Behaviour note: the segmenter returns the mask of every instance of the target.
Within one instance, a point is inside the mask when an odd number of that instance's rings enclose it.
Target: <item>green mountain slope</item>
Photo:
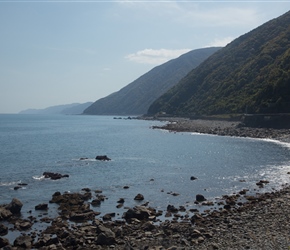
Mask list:
[[[246,112],[253,113],[269,113],[290,112],[290,12],[279,17],[268,22],[235,40],[204,61],[200,66],[193,70],[175,86],[155,101],[148,110],[148,114],[155,114],[159,112],[164,112],[174,115],[204,115],[240,113]]]
[[[190,71],[215,52],[221,48],[219,47],[213,47],[211,48],[198,49],[189,52],[154,68],[134,81],[117,92],[98,100],[85,110],[83,114],[100,115],[134,115],[145,114],[152,102],[176,84]]]

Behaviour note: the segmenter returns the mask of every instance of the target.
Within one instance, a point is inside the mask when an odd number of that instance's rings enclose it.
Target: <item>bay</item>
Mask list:
[[[252,193],[272,191],[289,182],[290,161],[289,144],[268,140],[206,135],[190,133],[172,133],[162,130],[150,129],[154,125],[160,125],[160,121],[148,121],[132,119],[114,119],[110,116],[17,115],[0,115],[0,204],[9,203],[14,196],[24,203],[23,212],[32,211],[35,205],[48,202],[54,192],[79,192],[83,188],[88,188],[92,190],[102,190],[107,199],[100,206],[92,208],[104,214],[110,212],[117,212],[117,218],[121,218],[125,208],[116,209],[118,198],[125,198],[125,207],[130,207],[141,204],[133,199],[139,192],[145,196],[144,202],[149,202],[149,206],[165,210],[168,204],[193,208],[196,194],[203,194],[207,199],[212,200],[225,194],[231,194],[245,188],[250,189]],[[68,174],[70,178],[65,178],[55,181],[44,179],[42,174],[46,171]],[[271,181],[263,189],[259,189],[255,183],[262,179]],[[113,160],[105,162],[95,160],[96,155],[106,155]],[[13,190],[20,183],[28,184],[20,189]],[[51,216],[55,214],[56,210],[48,210]],[[190,180],[191,175],[197,177],[195,181]],[[89,158],[85,160],[79,160],[83,157]],[[123,189],[126,185],[130,189]]]

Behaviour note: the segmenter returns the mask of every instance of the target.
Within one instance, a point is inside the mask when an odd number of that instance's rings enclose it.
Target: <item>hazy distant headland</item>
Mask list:
[[[42,109],[30,109],[24,110],[19,112],[19,114],[54,114],[71,115],[75,115],[82,114],[84,110],[92,104],[92,102],[82,103],[84,104],[77,103],[69,104],[53,106]]]

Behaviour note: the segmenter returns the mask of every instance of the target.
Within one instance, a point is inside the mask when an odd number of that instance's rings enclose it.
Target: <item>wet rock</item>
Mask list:
[[[10,210],[8,210],[4,207],[0,207],[0,220],[4,220],[7,219],[12,216],[12,212],[11,214]]]
[[[115,217],[115,213],[108,213],[104,215],[103,218],[104,221],[112,220],[112,217]]]
[[[101,245],[113,245],[116,241],[115,237],[115,233],[110,229],[99,223],[96,230],[99,234],[96,240],[96,244]]]
[[[136,195],[134,199],[135,200],[141,200],[139,201],[144,200],[144,196],[143,195],[139,193],[139,194]]]
[[[170,203],[167,207],[167,211],[169,212],[176,213],[178,212],[178,207],[177,209],[174,205],[170,205]]]
[[[151,231],[155,229],[157,227],[151,223],[153,222],[147,221],[149,222],[145,222],[141,227],[143,230],[147,231]]]
[[[120,198],[117,202],[118,203],[124,203],[125,202],[124,198]]]
[[[92,220],[95,216],[95,215],[94,211],[91,211],[82,213],[76,212],[72,212],[70,215],[69,219],[72,221],[83,221]]]
[[[13,214],[19,214],[23,205],[21,201],[16,198],[13,198],[11,202],[9,202],[11,203],[7,205],[6,208],[8,210]]]
[[[31,249],[32,245],[32,243],[33,239],[29,236],[20,236],[16,238],[14,242],[14,246],[17,247],[23,248],[26,249]]]
[[[197,202],[201,202],[206,201],[205,197],[203,195],[199,194],[196,195],[196,200]]]
[[[94,206],[100,206],[101,204],[101,200],[99,199],[95,199],[91,201],[91,205]]]
[[[0,224],[0,236],[3,236],[7,234],[8,232],[8,227],[2,224]]]
[[[89,188],[82,188],[82,191],[89,192],[92,190]]]
[[[149,210],[146,208],[141,206],[137,206],[132,209],[131,208],[123,214],[123,218],[127,221],[129,221],[133,218],[140,220],[148,220],[148,219],[150,215],[150,210]]]
[[[16,222],[15,225],[18,230],[27,230],[31,228],[32,227],[32,223],[30,221],[26,220],[20,220]]]
[[[35,206],[35,210],[47,210],[48,208],[48,204],[44,203],[43,204],[39,204]]]
[[[57,180],[62,178],[66,178],[70,176],[66,174],[64,175],[63,175],[59,173],[48,172],[44,172],[43,175],[46,179],[47,178],[54,180]]]
[[[246,189],[244,189],[240,191],[239,192],[240,195],[245,195],[246,194],[248,190]]]
[[[196,180],[198,178],[194,176],[192,176],[191,175],[190,180]]]
[[[1,237],[0,238],[0,248],[4,248],[5,246],[9,246],[9,244],[10,244],[8,239]]]
[[[100,155],[96,156],[95,160],[96,158],[96,160],[105,161],[110,161],[111,159],[106,156],[108,155]]]

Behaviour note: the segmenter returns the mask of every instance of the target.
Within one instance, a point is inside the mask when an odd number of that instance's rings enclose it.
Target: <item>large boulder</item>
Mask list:
[[[44,203],[40,204],[39,204],[35,206],[35,210],[47,210],[48,208],[48,204]]]
[[[63,175],[59,173],[48,172],[44,172],[43,175],[45,178],[49,178],[53,180],[57,180],[63,178],[68,177],[70,176],[66,174],[64,175]]]
[[[4,235],[8,234],[8,227],[2,224],[0,224],[0,236],[4,236]]]
[[[116,240],[115,237],[115,233],[110,229],[106,227],[102,224],[98,223],[97,228],[97,233],[99,234],[96,240],[96,244],[101,245],[112,245],[114,244]]]
[[[145,207],[141,206],[137,206],[132,209],[131,208],[123,214],[123,218],[127,221],[129,221],[133,218],[140,220],[148,220],[150,215],[150,210],[149,210]]]
[[[106,161],[110,161],[111,159],[106,156],[108,155],[98,155],[98,157],[97,155],[95,159],[97,160]]]
[[[13,198],[11,202],[9,202],[11,203],[7,205],[6,208],[8,210],[13,214],[19,214],[23,205],[21,201],[16,198]]]
[[[139,194],[136,195],[134,199],[135,200],[139,200],[140,201],[144,200],[144,196],[143,195],[139,193]]]
[[[0,247],[1,249],[4,248],[4,247],[9,245],[10,244],[8,239],[0,237]]]
[[[27,249],[31,249],[32,245],[32,243],[33,239],[29,236],[25,235],[26,236],[20,236],[16,238],[14,242],[14,246],[19,248],[22,249],[22,248]]]
[[[7,219],[12,216],[12,215],[11,211],[7,209],[4,207],[0,207],[0,220],[4,220]]]
[[[206,199],[203,195],[199,194],[196,195],[196,200],[197,202],[201,202],[206,201]]]

